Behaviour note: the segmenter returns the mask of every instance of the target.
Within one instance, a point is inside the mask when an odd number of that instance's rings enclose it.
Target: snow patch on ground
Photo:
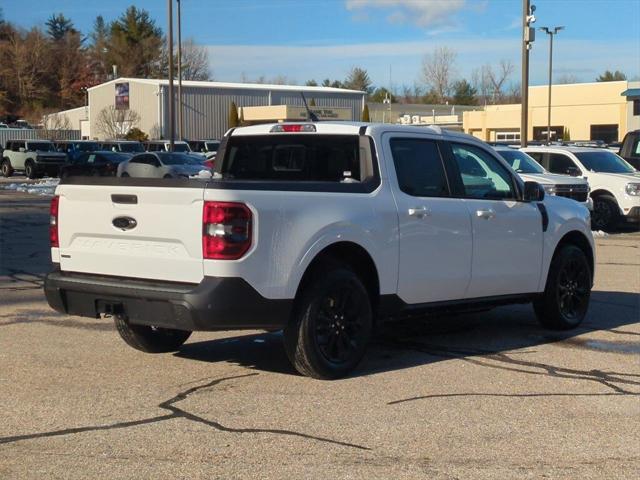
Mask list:
[[[592,231],[592,234],[594,238],[602,237],[606,237],[609,235],[605,232],[600,230],[601,231]]]
[[[0,187],[8,190],[12,190],[42,196],[53,196],[56,188],[59,182],[59,178],[47,178],[38,182],[28,183],[13,183]]]

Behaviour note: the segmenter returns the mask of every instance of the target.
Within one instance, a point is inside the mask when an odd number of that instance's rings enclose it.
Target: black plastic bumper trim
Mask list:
[[[278,329],[285,326],[290,316],[293,300],[267,299],[261,295],[242,278],[232,278],[206,277],[198,284],[140,280],[66,272],[52,271],[45,279],[44,291],[49,305],[57,311],[66,314],[97,318],[102,314],[120,314],[126,316],[132,324],[147,325],[193,331],[205,331],[247,329]]]

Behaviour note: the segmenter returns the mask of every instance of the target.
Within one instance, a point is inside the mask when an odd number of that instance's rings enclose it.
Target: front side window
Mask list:
[[[549,166],[548,170],[552,173],[561,174],[566,175],[571,173],[571,169],[577,167],[573,160],[566,155],[562,154],[552,153],[549,156]]]
[[[436,142],[431,140],[411,138],[393,138],[390,142],[393,160],[400,190],[409,195],[420,197],[441,197],[449,195],[448,185],[443,164]]]
[[[459,170],[466,197],[478,199],[516,199],[517,197],[513,184],[512,176],[506,168],[495,158],[487,152],[477,147],[463,144],[452,144],[452,151]]]

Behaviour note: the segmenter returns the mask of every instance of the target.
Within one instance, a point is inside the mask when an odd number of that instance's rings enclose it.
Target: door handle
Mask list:
[[[495,212],[491,209],[487,209],[485,210],[477,210],[476,213],[477,217],[487,219],[487,220],[495,218]]]
[[[409,208],[408,211],[409,216],[414,216],[420,218],[431,215],[431,210],[424,206],[419,207]]]

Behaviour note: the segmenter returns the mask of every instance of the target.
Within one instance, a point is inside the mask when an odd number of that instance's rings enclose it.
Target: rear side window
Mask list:
[[[300,135],[233,136],[229,138],[221,173],[227,178],[246,180],[330,182],[357,182],[363,180],[361,175],[359,139],[357,135]]]
[[[441,197],[449,194],[447,181],[443,165],[436,142],[431,140],[408,138],[393,138],[390,142],[391,150],[400,190],[409,195],[420,197]]]
[[[567,156],[562,154],[552,153],[549,156],[549,166],[548,170],[552,173],[561,174],[569,174],[569,167],[576,167],[575,163]]]

